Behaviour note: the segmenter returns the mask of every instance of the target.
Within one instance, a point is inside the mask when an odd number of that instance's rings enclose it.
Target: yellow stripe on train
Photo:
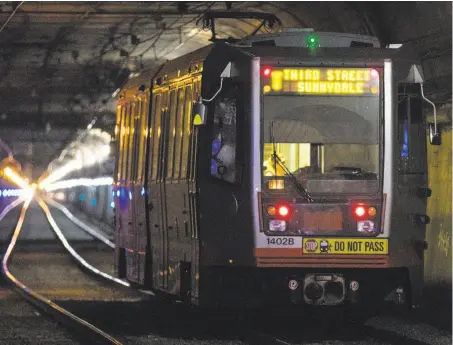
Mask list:
[[[346,254],[351,255],[355,254],[360,255],[379,255],[388,254],[388,239],[353,238],[334,238],[331,237],[327,238],[303,238],[302,249],[303,254],[322,254],[326,255],[331,254]]]

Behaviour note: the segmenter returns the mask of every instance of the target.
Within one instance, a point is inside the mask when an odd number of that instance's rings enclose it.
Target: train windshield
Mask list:
[[[264,95],[263,112],[263,132],[264,136],[263,159],[263,172],[265,183],[276,176],[284,177],[293,174],[309,193],[347,193],[376,192],[379,185],[379,129],[380,125],[379,102],[378,95],[362,96],[277,95]],[[273,156],[274,152],[283,164],[276,164]]]

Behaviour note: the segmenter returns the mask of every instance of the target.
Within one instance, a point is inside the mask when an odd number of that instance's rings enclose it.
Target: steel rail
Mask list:
[[[58,209],[66,215],[66,217],[83,230],[95,238],[99,240],[105,244],[115,250],[115,244],[106,237],[101,234],[96,230],[91,227],[77,218],[63,205],[55,201],[48,198],[44,198],[44,202]]]
[[[115,279],[115,283],[117,283],[116,279],[117,280],[122,282],[121,285],[128,287],[130,287],[130,285],[125,285],[122,283],[130,284],[126,282],[125,281],[117,279],[117,278],[107,275],[108,277],[101,275],[101,277],[106,279],[110,281],[113,279],[111,278]],[[136,290],[144,294],[152,296],[156,296],[155,295],[152,291],[149,290],[140,289]],[[97,275],[95,276],[99,276],[99,273],[100,271],[94,268],[95,271],[89,269],[88,272]],[[77,224],[76,221],[82,222],[76,218],[76,217],[71,214],[71,215],[74,219],[76,224]],[[56,202],[53,202],[57,204],[58,204],[64,208],[64,206]],[[68,214],[65,213],[65,215],[69,218]],[[48,202],[51,204],[53,203]],[[69,210],[68,213],[70,214]],[[79,261],[78,259],[75,260]],[[86,267],[85,265],[82,266]],[[63,237],[65,236],[63,235],[62,235]],[[70,250],[67,248],[66,248],[66,249]]]
[[[73,329],[82,330],[87,331],[87,337],[96,344],[109,344],[122,345],[122,343],[108,334],[104,332],[88,322],[80,318],[41,295],[30,289],[15,277],[9,270],[8,265],[8,261],[12,254],[20,234],[27,210],[32,200],[30,197],[25,202],[20,214],[17,224],[6,252],[2,260],[2,273],[12,285],[14,290],[18,293],[31,304],[46,313],[50,315],[58,321]],[[0,214],[0,219],[3,218],[9,210]]]
[[[65,248],[76,261],[82,266],[91,272],[98,276],[126,287],[130,287],[130,284],[127,282],[112,276],[106,273],[99,270],[91,265],[83,258],[78,254],[68,242],[64,235],[56,223],[50,212],[50,211],[45,202],[40,198],[36,197],[37,202],[42,209],[46,216],[47,220],[51,227],[54,232],[62,244]]]

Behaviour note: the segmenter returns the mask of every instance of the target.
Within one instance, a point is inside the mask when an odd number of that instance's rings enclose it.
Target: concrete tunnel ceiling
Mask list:
[[[272,13],[281,19],[285,27],[313,28],[320,31],[334,31],[375,35],[384,43],[410,43],[422,60],[426,79],[427,94],[438,103],[451,102],[451,2],[443,2],[211,2],[0,2],[0,25],[7,23],[0,33],[0,126],[27,126],[40,128],[60,126],[73,129],[84,127],[97,115],[100,123],[109,126],[114,121],[112,92],[125,81],[130,73],[165,61],[194,50],[210,43],[211,32],[202,30],[196,23],[205,11],[255,11]],[[252,33],[260,23],[256,20],[216,19],[216,30],[220,38],[234,37],[239,38]],[[259,32],[267,32],[263,27]]]

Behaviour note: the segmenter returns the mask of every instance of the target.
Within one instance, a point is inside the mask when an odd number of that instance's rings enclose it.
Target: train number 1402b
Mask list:
[[[279,245],[294,245],[294,238],[276,237],[278,238],[272,237],[271,238],[267,238],[267,242],[268,244]]]

